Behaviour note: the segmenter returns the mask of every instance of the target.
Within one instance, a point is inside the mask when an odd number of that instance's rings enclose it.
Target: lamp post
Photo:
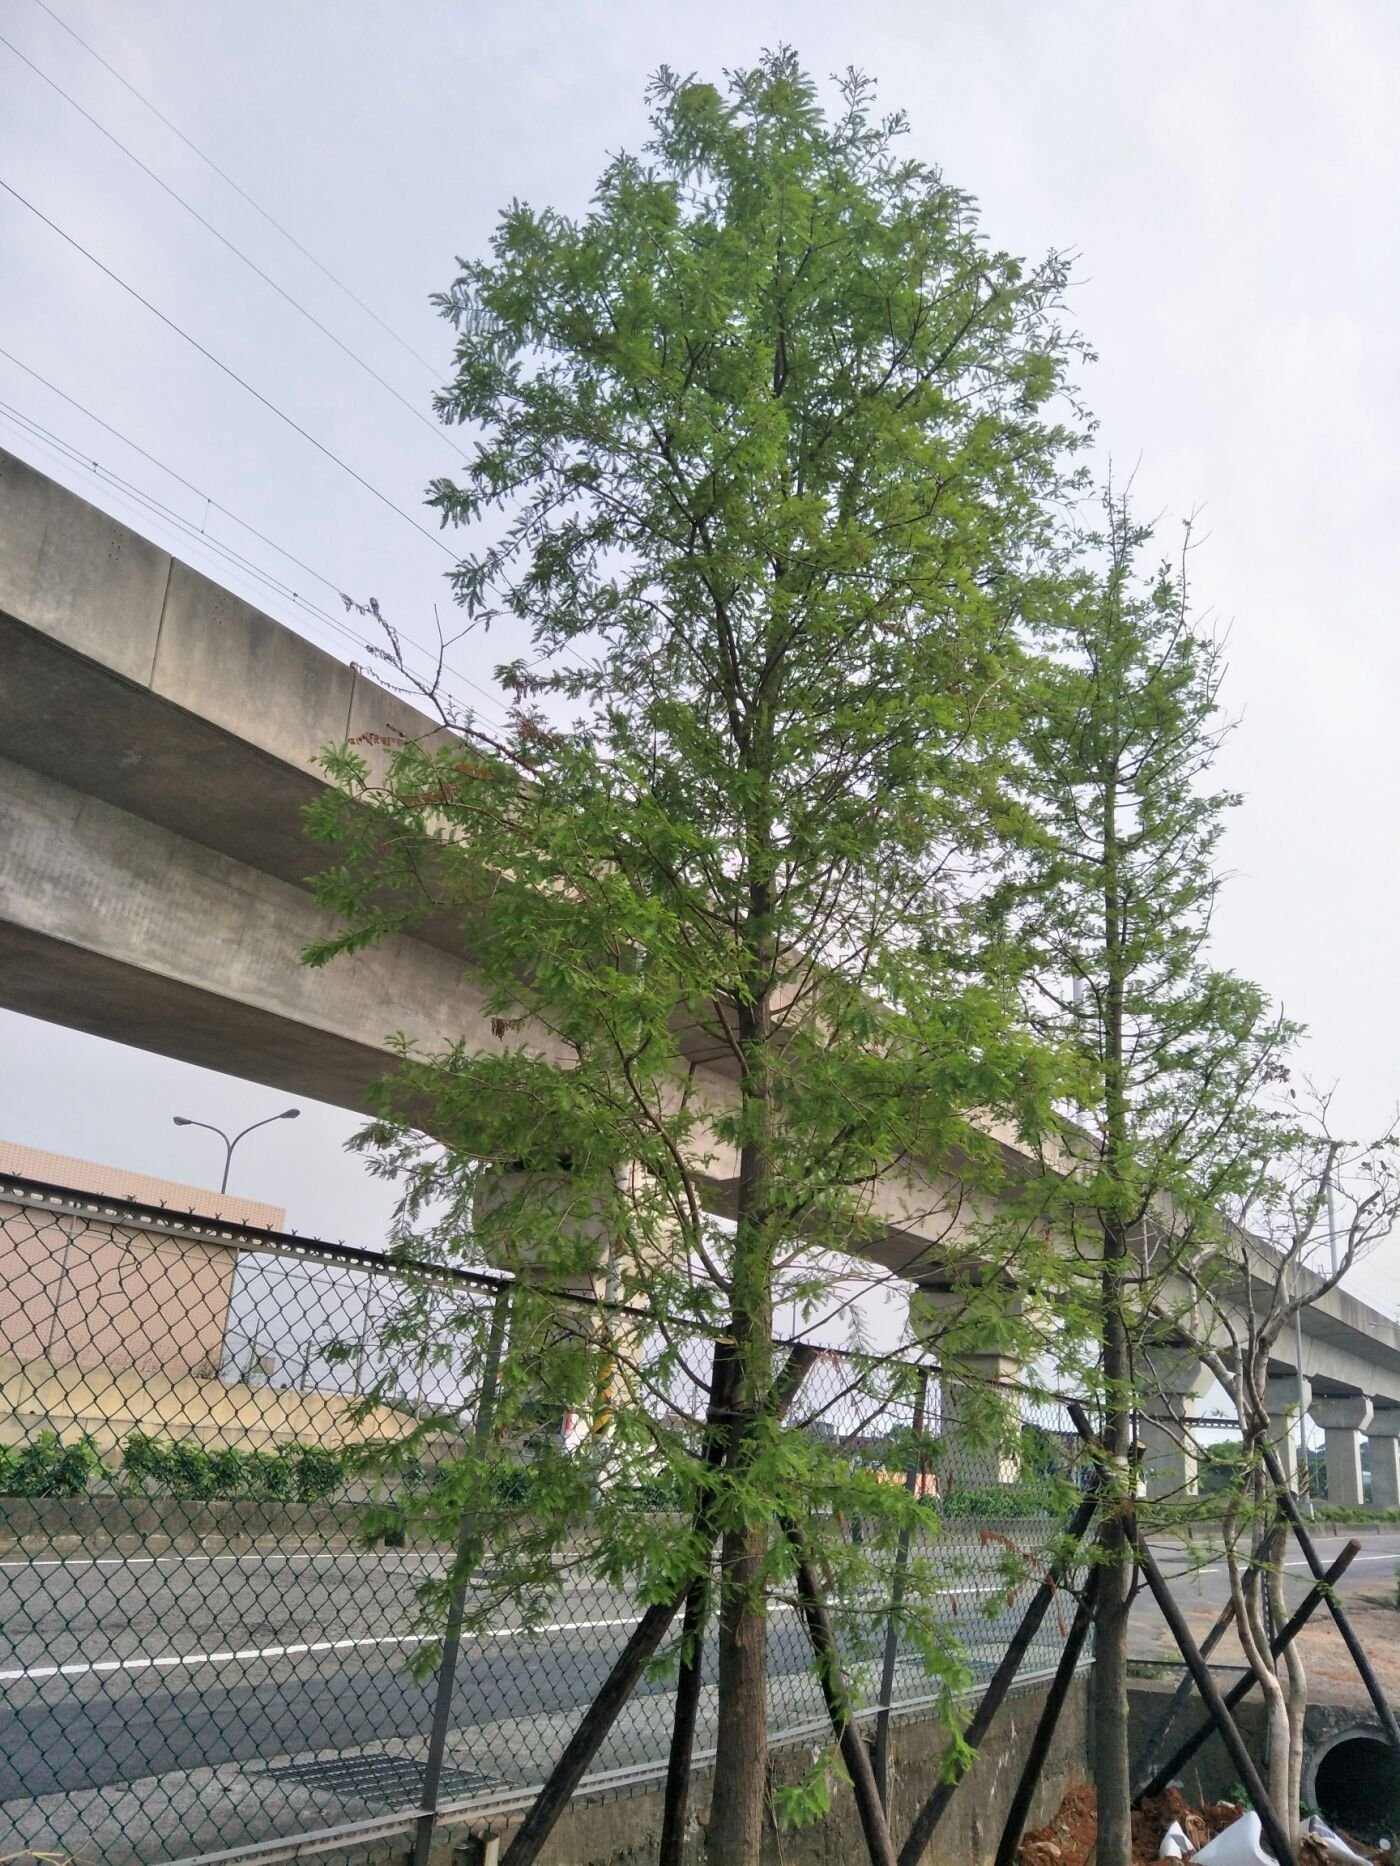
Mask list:
[[[210,1124],[177,1115],[171,1118],[177,1127],[194,1126],[213,1132],[224,1142],[226,1151],[224,1168],[220,1188],[221,1193],[227,1190],[230,1169],[234,1150],[241,1140],[258,1128],[279,1120],[289,1120],[299,1117],[299,1108],[289,1108],[276,1115],[270,1116],[252,1124],[230,1139],[223,1130]]]

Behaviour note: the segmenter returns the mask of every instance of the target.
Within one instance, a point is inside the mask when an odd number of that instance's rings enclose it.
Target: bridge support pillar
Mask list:
[[[1367,1431],[1370,1457],[1371,1485],[1371,1503],[1374,1508],[1400,1508],[1400,1407],[1374,1413]]]
[[[1199,1396],[1209,1383],[1210,1374],[1198,1357],[1187,1350],[1153,1351],[1141,1377],[1145,1389],[1139,1412],[1138,1430],[1143,1449],[1142,1476],[1147,1498],[1195,1496],[1198,1476],[1193,1430]]]
[[[1314,1399],[1311,1408],[1312,1418],[1324,1429],[1328,1503],[1345,1507],[1360,1507],[1364,1501],[1360,1452],[1362,1432],[1370,1425],[1374,1411],[1372,1402],[1366,1395],[1358,1393]]]
[[[1300,1381],[1296,1374],[1267,1377],[1265,1384],[1265,1402],[1270,1424],[1269,1438],[1281,1464],[1286,1482],[1296,1495],[1300,1492],[1298,1457],[1298,1417],[1300,1405],[1305,1412],[1311,1402],[1311,1382],[1305,1377]],[[1307,1489],[1305,1472],[1303,1488]]]
[[[996,1340],[996,1322],[990,1316],[985,1325],[969,1320],[969,1297],[961,1290],[918,1287],[911,1296],[911,1318],[916,1334],[935,1352],[940,1366],[940,1447],[938,1482],[945,1494],[949,1487],[1015,1484],[1021,1476],[1020,1413],[1016,1395],[1006,1387],[1021,1374],[1021,1359]]]
[[[1012,1485],[1021,1477],[1020,1421],[1015,1397],[996,1389],[1020,1375],[1020,1363],[1010,1356],[984,1353],[959,1356],[956,1373],[945,1369],[941,1382],[941,1438],[945,1451],[940,1482],[985,1485]]]
[[[569,1450],[609,1435],[628,1363],[635,1358],[639,1324],[612,1314],[603,1305],[618,1298],[626,1262],[622,1249],[628,1205],[639,1196],[637,1173],[627,1168],[610,1183],[581,1179],[562,1164],[558,1171],[505,1169],[493,1173],[478,1187],[473,1204],[473,1231],[489,1261],[525,1282],[559,1292],[560,1299],[541,1316],[541,1367],[565,1368],[558,1346],[572,1335],[583,1350],[568,1369],[569,1389],[540,1396],[545,1411],[557,1411],[559,1432]]]

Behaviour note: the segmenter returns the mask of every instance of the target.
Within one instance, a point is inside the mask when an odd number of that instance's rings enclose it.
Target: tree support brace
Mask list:
[[[438,1807],[462,1630],[466,1615],[467,1589],[477,1535],[474,1522],[465,1514],[460,1525],[454,1565],[459,1577],[451,1595],[440,1662],[421,1791],[421,1811],[416,1822],[412,1866],[427,1866],[439,1816]],[[510,1314],[511,1286],[503,1285],[497,1293],[484,1354],[481,1392],[474,1426],[474,1444],[479,1452],[493,1430],[497,1384]]]
[[[899,1643],[899,1618],[904,1595],[911,1541],[908,1527],[900,1530],[895,1559],[890,1608],[887,1621],[873,1759],[876,1783],[881,1802],[888,1816],[888,1759],[891,1706]],[[930,1371],[926,1366],[921,1371],[913,1412],[911,1433],[913,1446],[905,1478],[906,1492],[912,1497],[918,1494],[919,1478],[926,1462],[923,1449]]]
[[[1083,1538],[1100,1504],[1097,1488],[1086,1495],[1066,1526],[1064,1547],[1033,1596],[1019,1625],[989,1683],[963,1737],[968,1749],[974,1752],[983,1739],[1014,1680],[1056,1593],[1061,1590],[1078,1553]],[[949,1776],[936,1787],[919,1811],[909,1835],[899,1853],[898,1866],[918,1866],[958,1786],[974,1758],[953,1764]]]
[[[1145,1744],[1134,1772],[1133,1803],[1135,1807],[1150,1790],[1140,1785],[1157,1766],[1157,1758],[1169,1732],[1184,1708],[1194,1687],[1194,1681],[1189,1670],[1184,1672],[1167,1707],[1160,1717]],[[1200,1648],[1202,1657],[1207,1659],[1234,1622],[1235,1605],[1232,1598],[1224,1606]]]
[[[1029,1811],[1086,1639],[1093,1622],[1102,1571],[1098,1566],[1091,1570],[1082,1593],[1008,1813],[994,1866],[1013,1866]]]
[[[897,1866],[895,1849],[868,1749],[851,1712],[842,1679],[838,1644],[805,1537],[796,1522],[785,1520],[782,1527],[796,1558],[799,1597],[827,1710],[851,1783],[872,1866]]]
[[[664,1638],[692,1585],[689,1581],[668,1600],[647,1608],[508,1847],[501,1866],[532,1866],[620,1712]],[[797,1344],[769,1395],[768,1406],[775,1419],[784,1416],[819,1351],[807,1344]],[[703,1546],[705,1564],[710,1560],[718,1534],[713,1489],[708,1489],[694,1515],[694,1539]],[[721,1424],[727,1405],[728,1359],[717,1342],[711,1392],[710,1426]],[[706,1441],[706,1465],[717,1474],[728,1450],[726,1434],[711,1428]]]
[[[1139,1566],[1178,1645],[1256,1812],[1259,1816],[1266,1843],[1280,1866],[1296,1866],[1296,1858],[1287,1835],[1248,1749],[1176,1601],[1140,1531],[1135,1536],[1135,1549]]]
[[[1359,1640],[1339,1600],[1329,1592],[1324,1596],[1327,1607],[1373,1703],[1378,1719],[1393,1749],[1400,1757],[1400,1729]],[[1288,1518],[1297,1541],[1315,1581],[1325,1582],[1326,1573],[1273,1447],[1265,1440],[1260,1446],[1266,1469],[1277,1490],[1279,1506]]]
[[[1361,1544],[1353,1538],[1347,1544],[1272,1641],[1270,1649],[1272,1656],[1278,1657],[1303,1628],[1324,1600],[1329,1589],[1334,1587],[1360,1550]],[[1214,1724],[1207,1718],[1190,1738],[1186,1739],[1135,1796],[1134,1805],[1163,1791],[1210,1736]],[[1224,1698],[1224,1707],[1231,1712],[1259,1683],[1252,1671],[1248,1671],[1231,1688]]]

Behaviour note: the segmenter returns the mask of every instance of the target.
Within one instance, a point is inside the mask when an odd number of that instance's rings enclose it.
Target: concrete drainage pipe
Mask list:
[[[1317,1747],[1307,1759],[1304,1775],[1304,1796],[1330,1824],[1370,1841],[1400,1833],[1400,1761],[1378,1726],[1359,1725],[1339,1732]]]

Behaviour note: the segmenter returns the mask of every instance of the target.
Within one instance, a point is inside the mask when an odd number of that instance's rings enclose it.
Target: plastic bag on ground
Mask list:
[[[1163,1834],[1159,1848],[1159,1858],[1170,1859],[1186,1859],[1192,1856],[1192,1845],[1189,1837],[1179,1822],[1173,1820]]]
[[[1266,1851],[1262,1843],[1262,1828],[1258,1814],[1251,1810],[1220,1832],[1193,1856],[1194,1866],[1278,1866],[1272,1854]]]
[[[1303,1830],[1321,1845],[1331,1861],[1336,1862],[1336,1866],[1369,1866],[1365,1856],[1354,1849],[1319,1816],[1311,1816],[1303,1824]]]

